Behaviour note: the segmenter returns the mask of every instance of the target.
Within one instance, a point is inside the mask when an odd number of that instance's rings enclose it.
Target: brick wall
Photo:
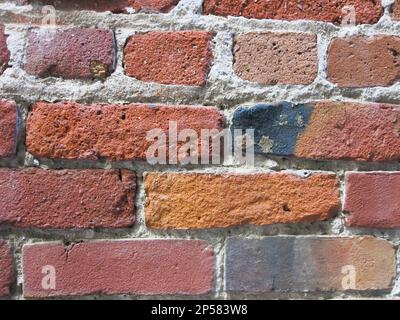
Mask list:
[[[400,1],[322,0],[279,0],[261,1],[221,0],[170,0],[72,1],[11,0],[0,3],[0,297],[21,298],[122,296],[231,298],[397,298],[400,294],[398,247],[400,243],[400,22]],[[184,164],[185,155],[165,150],[167,164],[147,162],[151,146],[146,133],[156,130],[171,131],[174,125],[197,136],[205,129],[215,132],[254,129],[254,163],[235,163],[228,159],[200,165],[199,159],[208,159],[208,151],[219,153],[218,147],[194,143],[192,163]],[[187,141],[176,141],[179,148]],[[222,139],[221,150],[228,142]],[[165,140],[170,147],[175,141]]]

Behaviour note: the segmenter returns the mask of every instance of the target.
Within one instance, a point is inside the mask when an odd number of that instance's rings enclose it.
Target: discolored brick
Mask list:
[[[339,206],[338,180],[334,174],[314,174],[305,179],[290,173],[227,174],[187,173],[145,173],[144,178],[145,191],[147,196],[145,205],[146,223],[150,228],[161,229],[185,229],[224,228],[243,224],[266,225],[281,223],[294,223],[318,221],[329,219],[335,213]]]
[[[0,24],[0,75],[2,74],[7,67],[9,62],[10,56],[10,52],[7,45],[7,37],[5,34],[5,26]]]
[[[146,138],[148,132],[157,128],[167,135],[169,134],[170,121],[176,122],[178,134],[184,129],[193,129],[200,137],[202,129],[211,129],[222,130],[224,123],[224,115],[215,108],[209,107],[200,107],[132,104],[128,105],[83,105],[71,102],[59,103],[51,103],[39,102],[33,108],[28,118],[27,131],[27,147],[30,153],[38,157],[61,159],[81,159],[94,160],[102,158],[113,160],[146,160],[146,153],[155,142]],[[196,152],[201,155],[200,145]]]
[[[74,244],[70,247],[65,247],[61,244],[51,243],[28,245],[24,246],[23,253],[24,297],[79,296],[99,294],[113,295],[117,294],[146,295],[201,295],[211,292],[213,287],[214,271],[214,256],[213,252],[205,241],[185,240],[150,240],[118,241],[100,241]],[[46,266],[53,266],[56,273],[56,286],[47,290],[43,289],[42,284],[43,277],[42,268]]]
[[[178,32],[151,32],[144,34],[138,34],[129,38],[124,50],[125,74],[145,82],[154,82],[164,84],[187,85],[200,86],[204,85],[213,59],[211,47],[211,33],[202,31],[182,31]]]
[[[304,0],[300,1],[294,0],[279,0],[257,1],[227,0],[204,0],[204,13],[222,16],[240,16],[248,18],[265,19],[294,20],[311,20],[331,22],[339,24],[346,21],[353,6],[354,8],[355,16],[357,24],[371,24],[376,23],[383,14],[383,10],[380,1],[350,0]]]
[[[225,266],[225,287],[227,291],[255,293],[270,292],[302,292],[343,291],[390,290],[396,275],[396,253],[394,247],[387,241],[370,237],[354,237],[350,238],[338,237],[268,237],[260,239],[249,239],[236,237],[227,239]]]
[[[13,156],[16,152],[17,143],[18,135],[18,113],[16,103],[13,101],[9,101],[0,99],[0,157],[4,158]]]
[[[117,228],[133,226],[134,219],[135,174],[125,170],[52,170],[30,169],[8,169],[2,168],[0,172],[0,192],[2,196],[0,200],[0,224],[26,228],[56,228],[60,229],[75,228],[91,228],[100,227]]]
[[[328,64],[327,68],[328,80],[340,87],[361,87],[384,86],[390,86],[399,80],[400,76],[400,37],[392,36],[376,36],[371,38],[363,37],[339,38],[334,39],[330,45],[328,55]]]
[[[234,70],[237,75],[242,78],[249,81],[265,84],[275,84],[279,83],[290,84],[310,84],[315,80],[318,71],[317,42],[317,38],[315,34],[297,33],[248,33],[235,38],[234,55]]]
[[[67,30],[57,29],[35,29],[30,32],[28,40],[28,45],[26,55],[26,62],[24,66],[25,71],[29,74],[41,77],[61,77],[67,79],[103,79],[107,77],[114,71],[115,65],[115,42],[113,32],[109,30],[89,28],[72,28]]]

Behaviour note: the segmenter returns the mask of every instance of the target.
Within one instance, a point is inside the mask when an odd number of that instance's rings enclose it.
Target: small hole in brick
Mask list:
[[[283,206],[283,210],[286,212],[290,212],[291,211],[288,205],[289,204],[284,204]]]

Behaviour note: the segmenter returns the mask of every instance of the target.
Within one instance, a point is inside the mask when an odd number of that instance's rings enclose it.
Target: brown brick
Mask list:
[[[352,0],[303,0],[299,1],[295,0],[279,0],[257,1],[227,0],[204,0],[204,10],[205,14],[211,14],[223,16],[242,16],[247,18],[266,19],[293,20],[311,20],[324,21],[336,23],[341,23],[348,11],[344,8],[350,6],[354,6],[357,24],[371,23],[376,23],[383,14],[383,9],[380,1]]]
[[[10,295],[10,289],[13,279],[13,260],[11,255],[10,248],[6,242],[0,240],[0,297],[4,297]]]
[[[213,288],[214,268],[214,257],[213,252],[205,241],[183,240],[150,240],[118,241],[102,241],[83,243],[79,243],[67,248],[60,244],[38,244],[23,246],[24,297],[77,296],[96,294],[166,295],[202,295],[210,292]],[[53,266],[56,273],[55,288],[43,288],[42,281],[45,276],[42,272],[44,266]]]
[[[30,153],[38,157],[62,159],[88,159],[95,160],[101,158],[106,158],[112,160],[146,160],[146,152],[154,142],[146,139],[147,132],[153,129],[160,129],[168,135],[169,121],[176,121],[179,133],[181,129],[192,129],[199,133],[203,129],[222,129],[224,122],[224,117],[216,108],[204,107],[140,105],[136,104],[126,105],[95,105],[87,106],[69,102],[55,104],[40,102],[34,106],[28,118],[27,131],[27,147]],[[197,152],[201,153],[200,146]]]
[[[400,21],[400,2],[397,0],[395,0],[395,1],[391,9],[391,14],[392,20]]]
[[[125,74],[146,82],[155,82],[163,84],[190,85],[201,86],[205,84],[209,69],[212,61],[211,40],[211,35],[209,32],[197,31],[183,31],[179,32],[153,32],[135,35],[129,39],[124,50],[125,58]]]
[[[131,172],[123,170],[62,170],[58,171],[35,169],[0,169],[0,192],[2,196],[0,202],[0,224],[8,225],[25,228],[85,228],[104,227],[115,228],[132,226],[134,219],[135,175]]]
[[[264,84],[274,84],[278,83],[291,84],[309,84],[313,82],[317,75],[318,68],[317,45],[317,38],[315,34],[295,33],[249,33],[235,38],[234,51],[234,69],[236,74],[243,79]]]
[[[294,223],[319,221],[328,219],[335,213],[339,206],[338,180],[334,174],[314,174],[310,177],[305,179],[290,173],[229,174],[177,173],[145,173],[144,181],[147,198],[145,208],[147,225],[152,228],[161,229],[175,228],[180,229],[221,228],[244,224],[265,225],[284,223]]]
[[[400,37],[392,36],[377,36],[369,38],[363,37],[341,38],[337,38],[333,40],[329,48],[328,64],[327,71],[329,80],[340,87],[359,87],[382,86],[390,86],[399,80],[400,76]]]
[[[16,151],[17,142],[18,136],[18,115],[16,103],[13,101],[8,101],[0,99],[0,157],[9,157],[15,155]]]
[[[72,28],[67,30],[37,29],[31,31],[29,35],[26,57],[25,71],[29,74],[41,77],[60,77],[68,79],[102,79],[107,77],[114,71],[115,57],[115,51],[114,36],[112,31],[108,30],[89,28]]]

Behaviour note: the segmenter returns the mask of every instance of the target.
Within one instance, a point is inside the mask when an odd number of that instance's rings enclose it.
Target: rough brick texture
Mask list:
[[[283,103],[275,105],[257,105],[251,108],[240,107],[234,112],[233,127],[243,129],[255,129],[255,151],[259,154],[270,154],[282,156],[296,156],[301,158],[320,159],[371,161],[391,161],[400,159],[400,110],[398,106],[385,104],[372,104],[344,103],[328,101],[296,105],[289,103]]]
[[[400,173],[386,173],[382,172],[362,173],[351,172],[346,174],[346,193],[344,209],[348,214],[346,222],[349,227],[378,228],[400,228]]]
[[[332,41],[329,48],[327,72],[329,80],[341,87],[358,87],[381,86],[388,86],[398,81],[400,77],[400,37],[392,36],[377,36],[368,38],[364,37],[337,38]]]
[[[0,99],[0,158],[9,157],[15,155],[18,136],[18,113],[16,103],[13,101],[9,101]]]
[[[5,26],[0,24],[0,75],[3,73],[6,68],[7,68],[10,57],[10,53],[7,46],[7,37],[5,34]]]
[[[26,57],[25,71],[29,74],[41,77],[60,77],[68,79],[102,79],[107,77],[114,71],[115,57],[115,48],[113,32],[109,30],[89,28],[72,28],[67,30],[41,29],[32,30],[29,35]]]
[[[147,173],[144,178],[147,200],[145,209],[147,225],[152,228],[163,229],[173,228],[180,229],[215,228],[227,227],[244,224],[267,225],[278,223],[294,223],[326,220],[332,216],[338,208],[339,204],[338,183],[336,176],[332,174],[315,174],[306,179],[289,173],[241,174],[212,174],[190,173],[185,174],[173,173]]]
[[[213,288],[214,270],[214,261],[213,252],[205,241],[165,240],[138,240],[136,241],[106,241],[82,243],[67,248],[60,244],[41,244],[24,246],[23,253],[24,285],[24,296],[32,297],[67,296],[97,294],[123,294],[162,295],[166,294],[185,295],[202,295],[210,292]],[[56,285],[54,289],[44,290],[42,284],[43,277],[42,268],[47,265],[54,266],[56,273]]]
[[[277,291],[305,292],[320,291],[341,291],[386,290],[390,289],[396,274],[395,249],[389,242],[369,237],[362,238],[286,237],[269,237],[262,239],[229,238],[227,244],[225,267],[225,277],[226,289],[230,291],[259,293]],[[350,278],[354,275],[354,279]]]
[[[29,116],[27,128],[27,147],[30,153],[38,157],[70,159],[87,159],[94,160],[102,158],[113,160],[146,160],[146,152],[155,141],[145,139],[148,132],[153,129],[160,129],[168,135],[169,121],[175,121],[179,132],[184,129],[193,129],[200,135],[202,129],[222,129],[224,122],[224,116],[216,108],[155,105],[95,105],[87,106],[69,102],[53,104],[41,102],[36,104]],[[201,154],[200,145],[197,152]]]
[[[367,23],[376,23],[383,13],[380,1],[350,0],[304,0],[300,1],[294,0],[280,0],[258,1],[226,0],[204,0],[204,13],[225,16],[242,16],[247,18],[266,19],[295,20],[316,20],[337,23],[341,23],[347,12],[346,6],[354,6],[356,14],[356,22],[360,24]]]
[[[0,297],[4,297],[9,295],[11,286],[13,279],[13,260],[11,254],[10,248],[8,244],[0,240]]]
[[[132,226],[134,219],[135,174],[124,170],[63,170],[19,169],[0,169],[0,192],[2,196],[0,200],[0,224],[4,224],[24,228],[82,228],[105,227],[115,228]]]
[[[23,2],[35,5],[51,5],[60,10],[91,10],[103,12],[104,11],[110,11],[114,13],[139,12],[137,11],[152,12],[167,12],[177,4],[179,0],[103,0],[70,0],[66,1],[62,0],[22,0]]]
[[[131,37],[124,48],[125,70],[126,75],[133,77],[146,82],[155,82],[163,84],[190,85],[201,86],[205,84],[208,72],[212,61],[211,40],[211,33],[200,31],[184,31],[180,32],[152,32],[144,34],[138,34]]]
[[[318,69],[317,44],[317,35],[301,33],[250,33],[237,37],[235,41],[234,53],[235,57],[234,68],[236,74],[243,79],[264,84],[275,84],[279,83],[294,84],[308,84],[313,82],[316,77]]]
[[[395,0],[395,1],[391,9],[391,16],[393,20],[398,21],[400,20],[400,2],[397,0]]]

